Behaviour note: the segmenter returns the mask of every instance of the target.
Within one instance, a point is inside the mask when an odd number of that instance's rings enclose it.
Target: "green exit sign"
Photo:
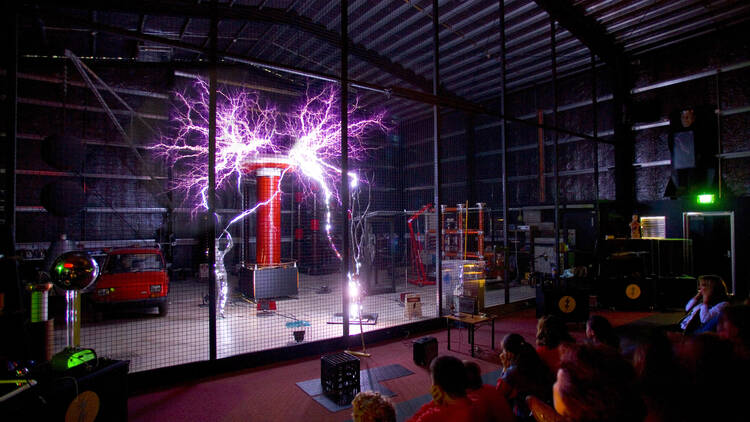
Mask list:
[[[697,198],[697,202],[700,204],[713,204],[715,201],[715,195],[713,194],[699,194]]]

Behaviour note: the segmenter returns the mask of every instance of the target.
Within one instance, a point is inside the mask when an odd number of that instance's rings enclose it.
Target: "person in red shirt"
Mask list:
[[[437,356],[430,364],[430,369],[432,380],[431,394],[432,400],[421,407],[407,422],[472,422],[477,421],[475,411],[471,402],[466,396],[466,373],[462,361],[452,356]]]
[[[483,384],[479,365],[475,362],[471,361],[464,361],[467,377],[467,396],[473,403],[478,422],[511,422],[515,421],[515,417],[509,403],[495,387]]]

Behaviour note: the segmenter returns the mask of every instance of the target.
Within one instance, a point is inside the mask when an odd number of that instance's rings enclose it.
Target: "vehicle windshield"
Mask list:
[[[129,273],[136,272],[159,271],[163,271],[163,263],[161,258],[158,254],[140,253],[138,254],[113,254],[109,256],[105,265],[104,272],[109,273]]]

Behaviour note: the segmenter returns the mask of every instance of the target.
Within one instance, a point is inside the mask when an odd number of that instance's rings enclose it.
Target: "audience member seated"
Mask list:
[[[497,389],[512,406],[515,416],[521,420],[531,417],[525,399],[527,395],[533,395],[545,400],[551,400],[551,388],[555,376],[537,354],[533,346],[526,342],[521,335],[513,333],[505,336],[502,342],[502,352],[500,356],[503,372],[497,383]]]
[[[680,365],[674,352],[673,347],[665,332],[657,329],[652,329],[645,332],[637,338],[633,354],[633,364],[636,375],[636,385],[643,398],[647,411],[646,422],[678,422],[688,420],[691,412],[682,405],[693,392],[689,385],[686,370]]]
[[[687,314],[680,323],[680,327],[685,334],[698,334],[706,332],[716,331],[719,314],[722,308],[729,304],[728,299],[727,289],[725,284],[721,277],[714,275],[704,275],[699,277],[698,282],[698,291],[696,295],[687,302],[685,309]]]
[[[750,360],[750,305],[744,305],[727,306],[721,309],[717,326],[717,333],[720,338],[729,341],[733,344],[736,357],[746,361]]]
[[[432,401],[422,406],[407,422],[473,422],[476,418],[471,401],[466,396],[466,389],[467,381],[466,372],[462,361],[452,356],[445,355],[436,357],[430,364],[430,370],[433,384],[431,388]]]
[[[585,334],[589,343],[596,345],[606,345],[615,349],[619,349],[620,340],[609,321],[604,317],[600,315],[593,315],[587,321]]]
[[[691,420],[700,421],[745,421],[749,420],[745,404],[747,390],[744,386],[748,379],[747,366],[734,356],[732,343],[711,333],[705,333],[686,338],[678,350],[680,359],[687,370],[691,395],[683,399],[686,412],[690,414]]]
[[[569,422],[641,422],[646,414],[644,405],[635,387],[635,373],[632,366],[616,351],[609,347],[590,345],[571,345],[564,345],[561,357],[561,366],[557,373],[557,379],[553,388],[553,408]]]
[[[554,315],[548,315],[539,319],[537,327],[536,344],[536,350],[540,358],[542,359],[553,374],[559,369],[560,359],[559,347],[561,343],[574,343],[575,341],[570,335],[566,324],[562,319]]]
[[[464,361],[467,379],[467,395],[474,405],[477,422],[498,422],[500,421],[509,422],[516,421],[509,404],[496,388],[483,384],[480,368],[478,364],[472,361]]]
[[[354,422],[396,422],[396,416],[395,409],[391,401],[377,392],[368,391],[364,391],[357,394],[352,402],[352,416]]]

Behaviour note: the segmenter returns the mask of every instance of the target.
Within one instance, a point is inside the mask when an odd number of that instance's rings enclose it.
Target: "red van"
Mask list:
[[[96,311],[100,312],[106,307],[157,307],[160,316],[166,315],[168,310],[168,300],[169,281],[163,256],[159,248],[126,248],[109,251],[103,264],[101,274],[97,279],[91,295]]]

